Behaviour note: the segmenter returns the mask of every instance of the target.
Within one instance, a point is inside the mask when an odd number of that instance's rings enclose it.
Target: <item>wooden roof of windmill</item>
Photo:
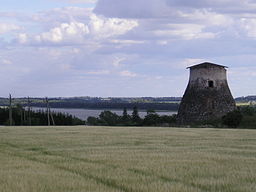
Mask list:
[[[204,62],[204,63],[199,64],[188,67],[186,68],[188,69],[203,68],[214,67],[225,68],[229,68],[227,66],[216,64],[208,62]]]

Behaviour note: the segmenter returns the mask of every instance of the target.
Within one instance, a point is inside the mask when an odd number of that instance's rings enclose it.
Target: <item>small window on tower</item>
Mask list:
[[[212,81],[208,81],[208,87],[213,88],[214,86],[214,82]]]

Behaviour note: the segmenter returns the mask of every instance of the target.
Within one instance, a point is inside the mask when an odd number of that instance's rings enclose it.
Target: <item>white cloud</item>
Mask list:
[[[248,71],[253,71],[255,47],[256,32],[255,13],[253,1],[245,0],[218,0],[214,1],[208,0],[147,0],[99,0],[95,10],[91,8],[72,7],[58,8],[31,14],[27,13],[21,17],[15,14],[0,13],[11,26],[0,29],[1,34],[6,31],[3,36],[7,39],[0,39],[1,57],[7,60],[0,60],[2,65],[1,72],[2,83],[6,77],[6,72],[17,72],[12,78],[17,82],[16,86],[2,84],[6,91],[9,87],[14,87],[22,93],[26,90],[30,90],[38,95],[43,94],[49,90],[47,85],[51,85],[52,94],[58,95],[67,94],[92,94],[97,96],[105,94],[107,89],[114,97],[122,91],[122,95],[170,95],[180,96],[185,88],[188,76],[185,68],[190,65],[196,64],[206,60],[234,67],[248,63]],[[64,0],[61,2],[88,3],[88,0]],[[242,85],[241,81],[236,80],[237,96]],[[242,54],[249,55],[239,60],[232,57]],[[35,83],[33,89],[27,88],[25,84],[30,85],[30,81]],[[20,81],[26,82],[21,90]],[[131,87],[128,89],[120,90],[120,87]],[[15,41],[11,41],[13,35],[17,37]],[[231,77],[240,75],[238,73],[233,73]],[[21,69],[27,69],[21,73],[17,71]],[[255,74],[251,73],[248,78],[252,78]],[[86,7],[91,7],[94,5],[86,5]]]
[[[132,18],[162,18],[171,17],[177,13],[177,11],[182,10],[190,11],[196,9],[206,9],[210,10],[214,12],[233,13],[239,13],[249,11],[255,11],[256,6],[256,2],[252,0],[192,0],[139,0],[141,1],[135,0],[124,1],[116,0],[99,0],[95,9],[96,14],[101,14],[109,17]]]
[[[12,61],[8,59],[2,59],[1,58],[0,63],[6,65],[11,65],[12,63]]]
[[[57,1],[65,1],[65,2],[77,4],[77,3],[81,4],[82,3],[86,3],[87,4],[88,3],[93,4],[97,2],[97,0],[54,0]]]
[[[69,23],[63,23],[58,27],[56,27],[52,29],[48,32],[43,33],[40,35],[36,37],[36,40],[40,42],[49,42],[58,43],[63,41],[65,42],[74,41],[72,40],[76,41],[80,39],[83,39],[85,35],[89,33],[89,29],[88,28],[85,24],[77,22],[73,22]]]
[[[120,63],[126,60],[126,58],[124,57],[115,57],[112,65],[115,67],[120,67],[124,64]]]
[[[94,37],[95,38],[99,38],[99,39],[103,38],[107,38],[110,37],[124,34],[129,31],[138,26],[138,22],[134,20],[130,20],[114,18],[109,18],[107,19],[101,16],[98,16],[94,14],[93,13],[90,17],[90,23],[88,24],[90,31],[90,32]]]
[[[100,70],[96,71],[90,71],[85,74],[96,75],[106,75],[110,74],[110,71],[108,70]]]
[[[145,41],[131,40],[124,40],[118,39],[114,39],[110,41],[111,43],[122,44],[129,44],[127,45],[136,44],[141,44],[145,43]]]
[[[214,1],[208,0],[197,0],[193,1],[189,0],[140,0],[139,2],[135,0],[127,1],[111,0],[107,1],[103,0],[99,0],[95,9],[94,10],[95,13],[104,15],[107,17],[130,18],[135,18],[139,21],[139,26],[133,34],[134,38],[142,40],[143,38],[148,39],[157,39],[161,42],[167,42],[165,38],[177,38],[189,40],[198,39],[209,39],[226,37],[230,36],[235,37],[237,32],[237,24],[243,14],[250,14],[251,17],[256,17],[255,11],[256,7],[256,2],[248,0],[218,0]],[[239,28],[246,28],[248,37],[255,38],[254,20],[249,21],[247,21]],[[113,6],[108,6],[110,4]]]
[[[167,3],[171,6],[180,6],[198,8],[220,8],[227,7],[225,8],[236,6],[244,6],[248,4],[249,4],[250,1],[246,0],[213,0],[215,1],[209,0],[196,0],[192,1],[188,0],[166,0]]]
[[[256,39],[256,18],[242,18],[240,21],[242,29],[244,30],[248,37],[255,39]]]
[[[98,16],[90,12],[86,12],[83,18],[87,18],[83,21],[79,21],[81,16],[76,17],[72,17],[72,19],[67,19],[71,22],[65,22],[57,24],[56,26],[50,27],[48,31],[37,34],[22,33],[18,35],[17,40],[20,44],[37,45],[47,45],[51,44],[66,45],[89,44],[94,44],[98,41],[111,40],[110,38],[114,38],[125,34],[133,29],[138,26],[138,22],[135,20],[128,19],[110,18],[106,18],[102,16]],[[72,8],[68,10],[76,11],[77,9]],[[41,19],[37,18],[32,20],[41,21]],[[61,10],[54,10],[62,12],[65,15]],[[53,17],[50,14],[49,18]],[[56,14],[54,11],[54,15]]]
[[[127,70],[123,71],[122,70],[119,74],[121,75],[119,76],[128,77],[136,77],[137,75],[137,74]]]
[[[232,25],[234,22],[231,16],[222,14],[207,10],[208,9],[197,9],[191,12],[179,11],[179,13],[180,17],[185,19],[188,21],[195,23],[199,23],[203,24],[207,26],[223,26],[227,27],[228,25]]]
[[[102,14],[107,17],[132,18],[136,18],[139,24],[137,28],[134,29],[133,38],[138,39],[143,42],[142,40],[157,40],[160,42],[168,42],[167,39],[175,39],[175,38],[188,40],[199,39],[210,39],[217,38],[219,35],[224,33],[235,22],[231,16],[213,11],[213,10],[205,8],[198,9],[194,8],[189,9],[170,5],[172,1],[164,0],[142,0],[138,2],[134,0],[128,1],[111,0],[107,2],[103,0],[99,0],[95,9],[94,12],[98,14]],[[106,6],[108,2],[113,6]]]
[[[203,32],[204,26],[195,24],[170,24],[168,25],[169,29],[165,30],[158,30],[154,31],[154,32],[156,36],[164,37],[173,37],[175,38],[180,37],[187,40],[193,39],[204,38],[208,39],[209,38],[214,38],[216,34],[208,32]]]
[[[25,44],[28,40],[28,35],[24,33],[20,33],[22,34],[18,34],[18,42],[22,44]]]
[[[6,23],[0,23],[0,34],[3,34],[7,33],[11,31],[16,31],[21,29],[22,28],[18,26],[18,25]]]
[[[98,1],[96,0],[69,0],[69,2],[74,3],[95,3]]]

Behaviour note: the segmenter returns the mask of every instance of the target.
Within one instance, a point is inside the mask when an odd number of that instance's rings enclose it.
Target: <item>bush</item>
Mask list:
[[[160,123],[162,124],[166,124],[166,123],[170,125],[175,125],[177,120],[177,115],[175,114],[173,115],[169,115],[171,116],[166,115],[160,116]]]
[[[227,127],[231,127],[235,128],[239,126],[243,118],[243,116],[240,111],[236,110],[228,113],[224,116],[223,116],[222,120],[222,124],[229,126]]]
[[[251,106],[242,106],[240,107],[239,108],[239,109],[243,115],[249,116],[253,116],[256,112],[256,108]]]
[[[98,123],[98,118],[94,117],[88,117],[87,120],[87,124],[90,125],[97,125]]]
[[[159,124],[160,122],[160,116],[158,114],[154,113],[148,113],[150,114],[146,115],[143,121],[143,125],[150,126],[155,126]]]
[[[119,120],[120,117],[116,114],[111,112],[112,111],[103,111],[99,116],[99,118],[102,124],[105,125],[110,126],[114,126],[118,124]]]

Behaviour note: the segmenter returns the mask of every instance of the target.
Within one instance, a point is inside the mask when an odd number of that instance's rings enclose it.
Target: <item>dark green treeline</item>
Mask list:
[[[18,126],[23,125],[34,125],[32,126],[41,125],[48,125],[48,119],[47,112],[42,110],[34,111],[30,110],[26,110],[21,106],[14,106],[16,107],[12,107],[12,125]],[[54,124],[57,125],[83,125],[86,123],[85,122],[71,115],[62,113],[51,112],[50,120],[50,124],[53,125],[53,123],[52,119],[54,120]],[[9,125],[10,121],[9,116],[9,108],[0,108],[0,125]]]

